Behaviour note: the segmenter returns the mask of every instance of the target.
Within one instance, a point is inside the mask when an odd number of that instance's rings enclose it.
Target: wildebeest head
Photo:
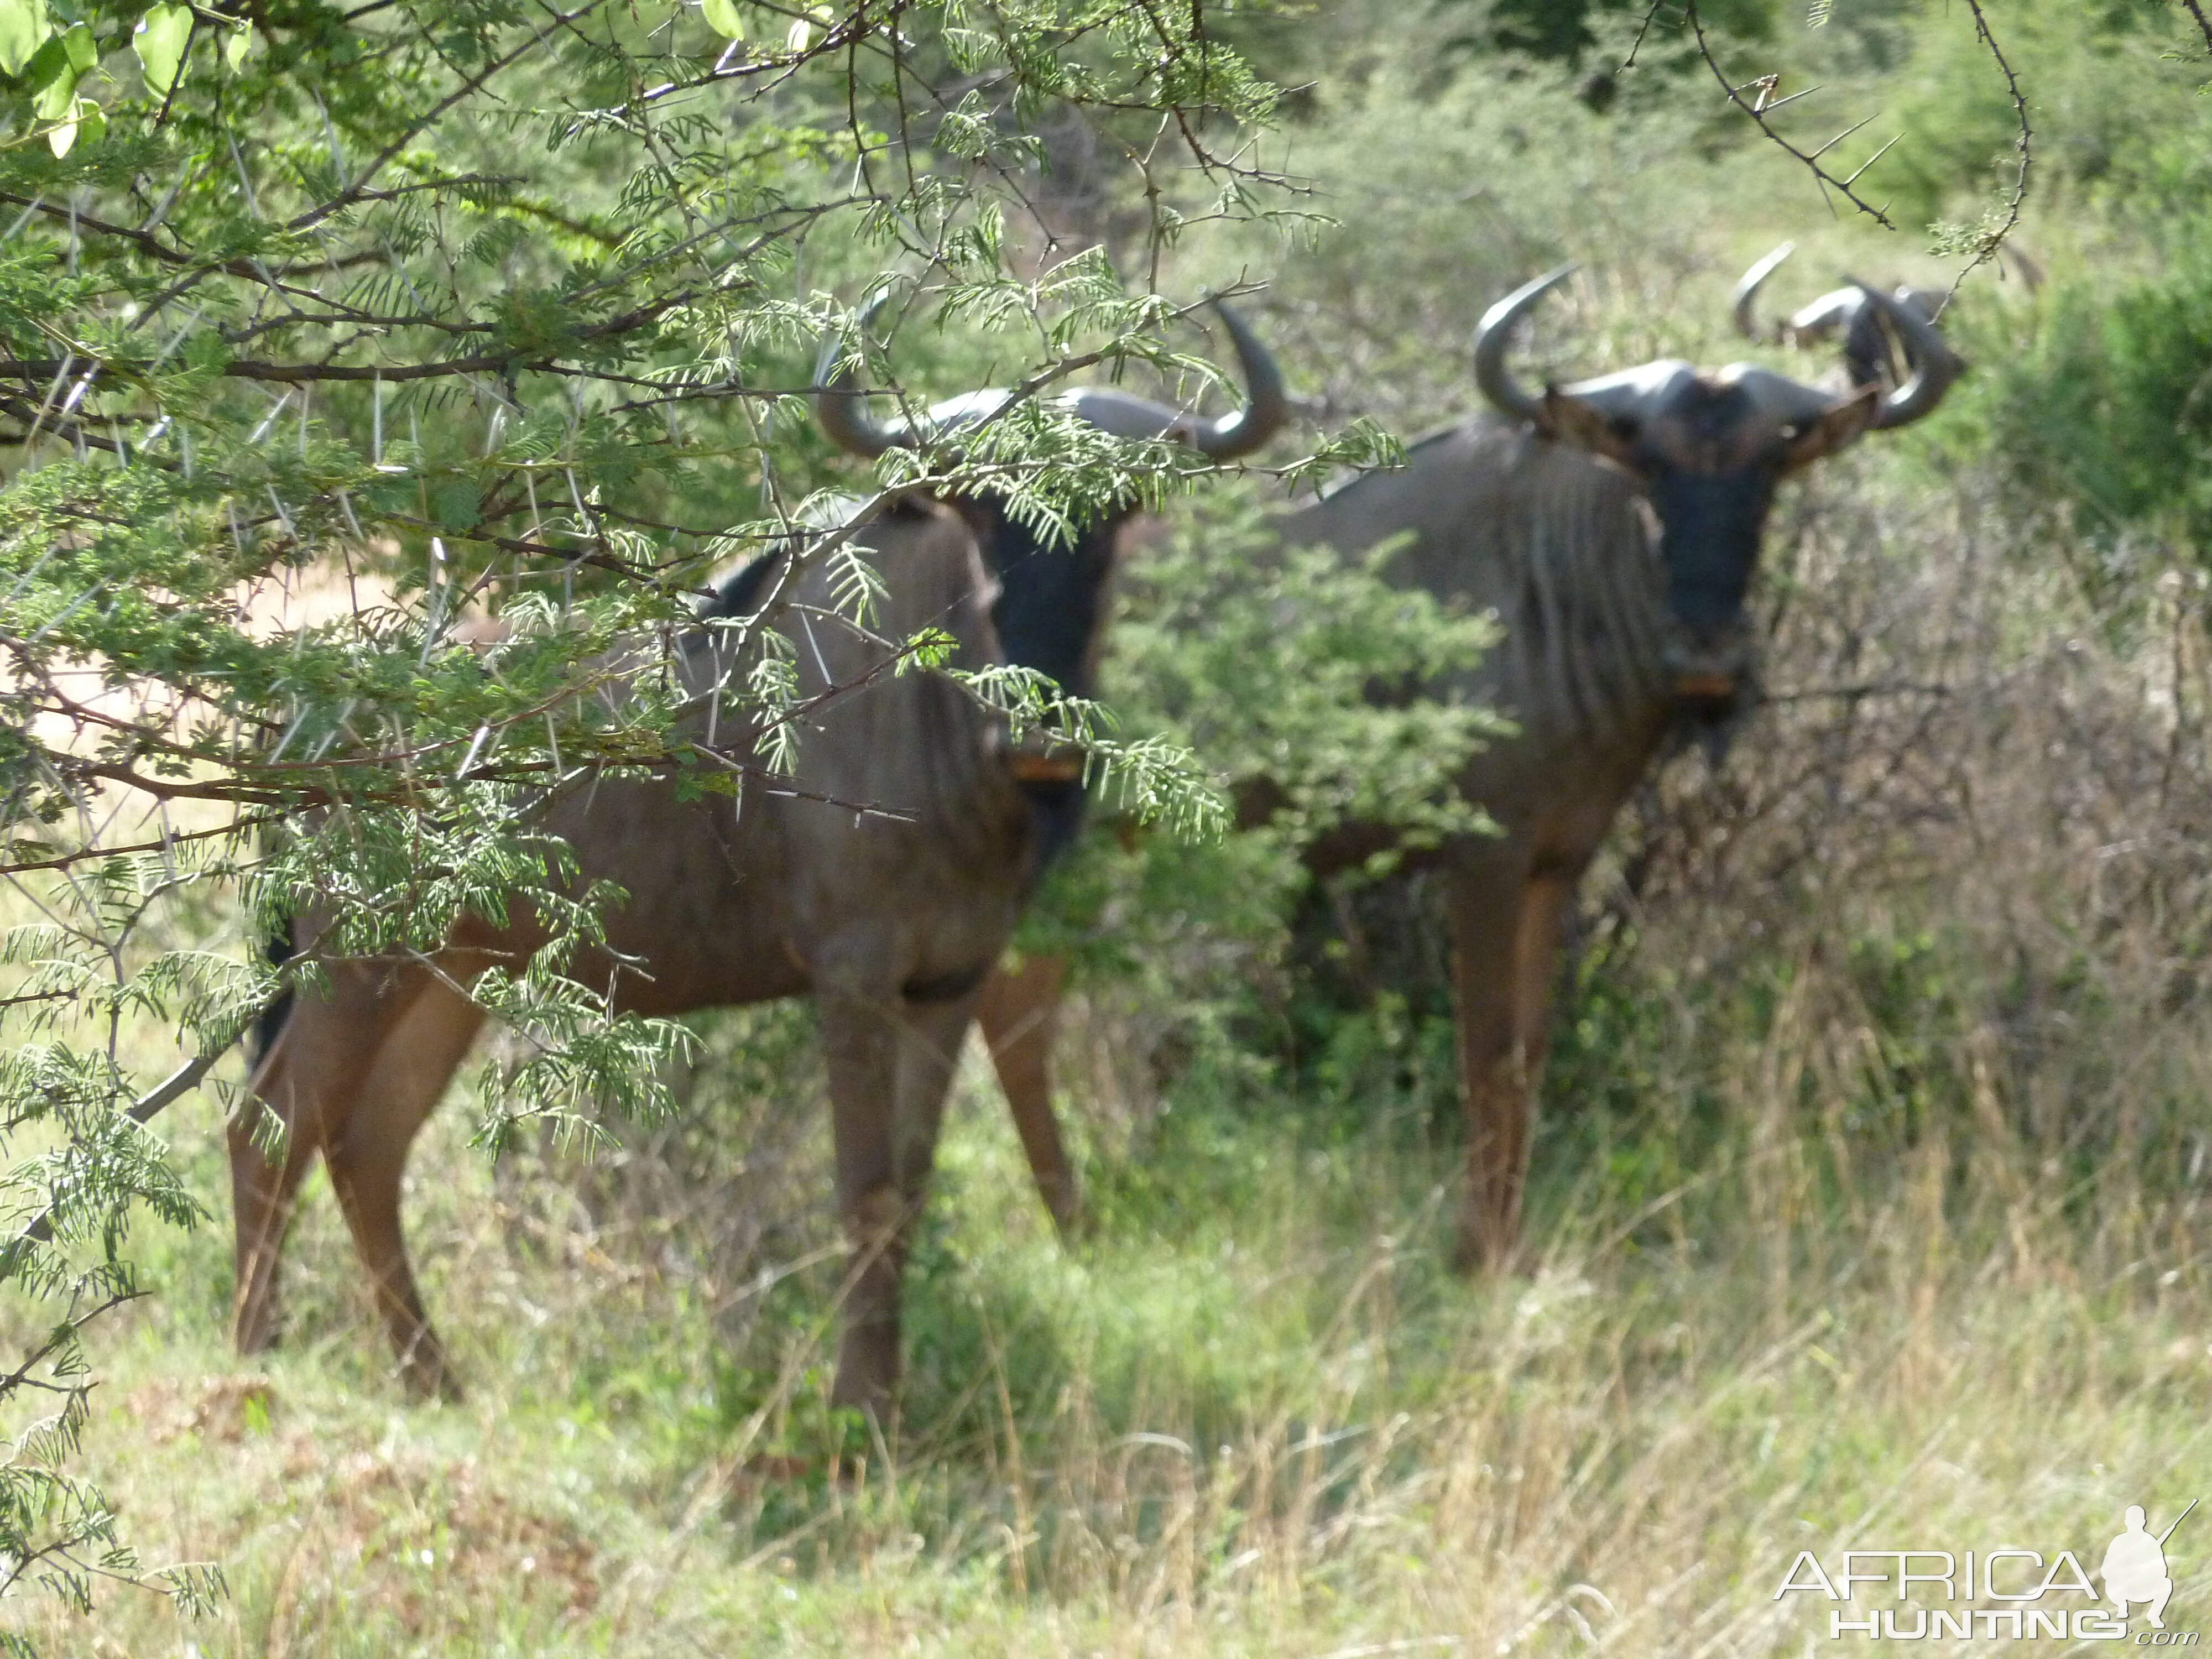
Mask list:
[[[1749,268],[1737,284],[1731,313],[1737,330],[1745,338],[1804,348],[1839,337],[1844,368],[1852,386],[1894,383],[1889,331],[1885,328],[1885,312],[1869,301],[1869,291],[1855,283],[1817,297],[1775,325],[1770,334],[1763,335],[1755,319],[1758,295],[1765,283],[1796,249],[1793,242],[1785,241]],[[1898,303],[1932,324],[1939,317],[1948,296],[1943,289],[1901,284],[1889,296]]]
[[[1108,591],[1121,530],[1137,508],[1132,500],[1073,525],[1058,538],[1009,514],[1000,497],[979,494],[953,502],[973,527],[1000,591],[991,615],[1006,660],[1045,675],[1072,696],[1093,696]],[[1290,411],[1280,372],[1271,355],[1227,305],[1213,302],[1230,334],[1248,392],[1243,410],[1206,418],[1113,387],[1082,387],[1057,395],[1050,404],[1118,438],[1180,441],[1211,459],[1229,461],[1257,450],[1284,425]],[[817,413],[826,433],[847,451],[872,459],[892,447],[951,438],[1005,409],[1012,394],[1000,389],[971,392],[933,404],[917,422],[872,420],[847,367],[827,379],[817,371]],[[1040,821],[1039,868],[1071,842],[1085,809],[1079,758],[1059,754],[1025,758],[1023,776]]]
[[[1640,480],[1653,516],[1670,609],[1695,648],[1677,687],[1685,698],[1726,696],[1726,685],[1700,686],[1690,664],[1735,631],[1776,487],[1784,477],[1849,444],[1867,430],[1901,427],[1931,412],[1965,367],[1920,313],[1860,283],[1854,287],[1903,340],[1911,373],[1904,385],[1889,392],[1869,382],[1839,394],[1814,388],[1755,365],[1737,362],[1712,374],[1671,359],[1533,393],[1515,380],[1504,358],[1508,336],[1538,300],[1571,271],[1571,265],[1533,281],[1491,307],[1480,323],[1475,349],[1477,379],[1495,406],[1552,437],[1601,457]]]
[[[1136,507],[1133,501],[1072,527],[1072,534],[1057,539],[1010,516],[997,496],[981,496],[956,503],[974,525],[1001,591],[993,615],[1008,659],[1044,673],[1072,694],[1091,694],[1103,599],[1119,532]],[[1115,387],[1081,387],[1054,397],[1050,404],[1118,438],[1180,441],[1216,461],[1236,459],[1257,450],[1285,422],[1289,410],[1281,375],[1272,356],[1231,308],[1217,300],[1215,306],[1229,331],[1248,390],[1245,409],[1215,419],[1200,416]],[[920,436],[940,441],[1000,412],[1013,394],[996,388],[968,393],[933,404],[917,422],[872,420],[848,368],[817,383],[817,408],[824,431],[847,451],[872,459],[892,447],[913,446]]]

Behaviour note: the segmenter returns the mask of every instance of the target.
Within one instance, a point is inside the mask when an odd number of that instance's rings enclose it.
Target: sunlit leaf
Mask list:
[[[732,40],[742,40],[745,34],[744,27],[733,0],[702,0],[702,14],[707,23],[718,33]]]
[[[237,28],[224,44],[222,50],[224,61],[228,68],[234,71],[240,69],[252,43],[253,31],[249,24]]]
[[[166,97],[174,85],[191,33],[192,16],[189,7],[180,4],[161,4],[151,9],[136,27],[132,44],[143,67],[146,83],[153,91]]]
[[[79,76],[89,72],[96,64],[99,53],[92,32],[88,26],[81,22],[72,24],[59,38],[70,65]]]
[[[0,68],[10,76],[18,75],[46,39],[51,27],[44,0],[0,0]]]
[[[55,122],[69,118],[74,105],[76,88],[82,73],[74,62],[64,37],[49,40],[26,65],[26,77],[36,89],[33,102],[33,112],[40,121]]]

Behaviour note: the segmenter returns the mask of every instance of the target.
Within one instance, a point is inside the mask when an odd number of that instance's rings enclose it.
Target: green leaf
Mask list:
[[[234,71],[240,70],[252,43],[253,33],[251,25],[243,25],[237,29],[225,43],[222,49],[224,61],[228,68]]]
[[[23,79],[43,98],[46,91],[58,82],[66,82],[65,96],[73,93],[76,76],[70,67],[68,52],[58,39],[49,38],[33,54],[21,71]],[[44,115],[46,112],[41,107],[39,112]]]
[[[193,19],[189,7],[182,4],[161,4],[153,7],[138,23],[133,35],[133,46],[143,67],[148,87],[165,98],[174,86],[191,36]]]
[[[33,56],[26,68],[25,77],[36,89],[33,99],[33,112],[40,121],[60,121],[70,115],[81,76],[63,39],[50,39]]]
[[[432,514],[438,522],[451,530],[464,531],[473,528],[480,520],[481,493],[474,480],[455,479],[437,484],[428,492]]]
[[[19,74],[49,34],[50,25],[44,0],[0,0],[0,68],[11,76]]]
[[[99,53],[91,29],[88,25],[81,22],[73,24],[59,38],[72,69],[80,77],[95,66]]]
[[[81,137],[88,145],[98,143],[106,132],[106,119],[99,106],[89,100],[70,98],[56,125],[46,134],[51,149],[58,159],[64,157]]]
[[[743,40],[745,34],[744,27],[733,0],[702,0],[701,9],[706,22],[718,33],[732,40]]]

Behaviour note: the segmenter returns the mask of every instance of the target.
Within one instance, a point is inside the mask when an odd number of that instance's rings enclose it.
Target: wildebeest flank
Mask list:
[[[927,625],[952,635],[960,666],[1002,659],[988,607],[994,588],[965,523],[933,502],[908,501],[856,534],[882,575],[885,596],[872,633],[839,623],[825,572],[802,567],[785,588],[802,696],[849,687],[811,708],[788,793],[747,783],[740,811],[722,796],[682,802],[669,781],[602,779],[559,792],[543,804],[542,824],[575,848],[581,884],[611,877],[631,895],[606,917],[609,951],[575,968],[590,982],[612,984],[619,1008],[654,1016],[805,994],[817,1003],[832,1103],[838,1205],[855,1253],[838,1357],[836,1398],[866,1404],[883,1400],[898,1370],[898,1279],[909,1227],[925,1197],[949,1074],[983,975],[1002,951],[1019,911],[1036,830],[1013,770],[1005,722],[942,674],[884,672],[893,642]],[[241,1118],[229,1136],[237,1220],[235,1335],[242,1351],[264,1348],[276,1335],[276,1272],[295,1190],[315,1152],[322,1152],[406,1378],[418,1390],[449,1389],[453,1373],[423,1310],[403,1243],[398,1202],[409,1147],[483,1020],[465,988],[489,965],[519,968],[546,936],[526,914],[502,927],[476,918],[458,926],[434,962],[333,960],[327,994],[300,994],[255,1071],[252,1085],[290,1131],[282,1159],[266,1158]],[[726,634],[687,638],[678,668],[687,689],[702,692],[738,670]],[[720,739],[740,763],[750,757],[749,735],[726,717]],[[301,946],[311,950],[325,919],[310,911],[297,920]]]

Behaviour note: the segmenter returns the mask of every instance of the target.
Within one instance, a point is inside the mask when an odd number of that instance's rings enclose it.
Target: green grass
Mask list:
[[[1351,1135],[1291,1100],[1158,1141],[1145,1180],[1092,1168],[1106,1192],[1100,1234],[1070,1254],[1050,1237],[994,1096],[968,1079],[908,1304],[909,1380],[900,1419],[880,1437],[826,1412],[820,1346],[829,1267],[793,1275],[735,1323],[659,1226],[576,1222],[560,1168],[525,1165],[502,1182],[461,1145],[465,1114],[450,1106],[417,1152],[412,1218],[433,1305],[472,1384],[464,1405],[410,1407],[394,1384],[326,1190],[311,1189],[293,1255],[287,1349],[249,1367],[224,1352],[225,1221],[153,1245],[156,1299],[106,1328],[87,1456],[146,1557],[222,1561],[232,1594],[215,1616],[186,1626],[151,1595],[112,1589],[86,1620],[26,1600],[14,1614],[61,1654],[333,1655],[1016,1653],[1795,1652],[1825,1629],[1826,1604],[1771,1595],[1798,1548],[2033,1547],[2099,1552],[2130,1501],[2176,1511],[2203,1458],[2212,1292],[2201,1206],[2140,1184],[2083,1206],[2057,1165],[2022,1147],[1926,1134],[1837,1170],[1812,1114],[1750,1111],[1692,1182],[1652,1199],[1633,1166],[1540,1167],[1532,1266],[1506,1281],[1469,1284],[1440,1271],[1452,1160],[1409,1111]],[[218,1210],[220,1170],[203,1106],[173,1131],[196,1189]],[[2176,1629],[2212,1585],[2178,1538]],[[1811,1028],[1782,1013],[1763,1032],[1769,1078]]]

